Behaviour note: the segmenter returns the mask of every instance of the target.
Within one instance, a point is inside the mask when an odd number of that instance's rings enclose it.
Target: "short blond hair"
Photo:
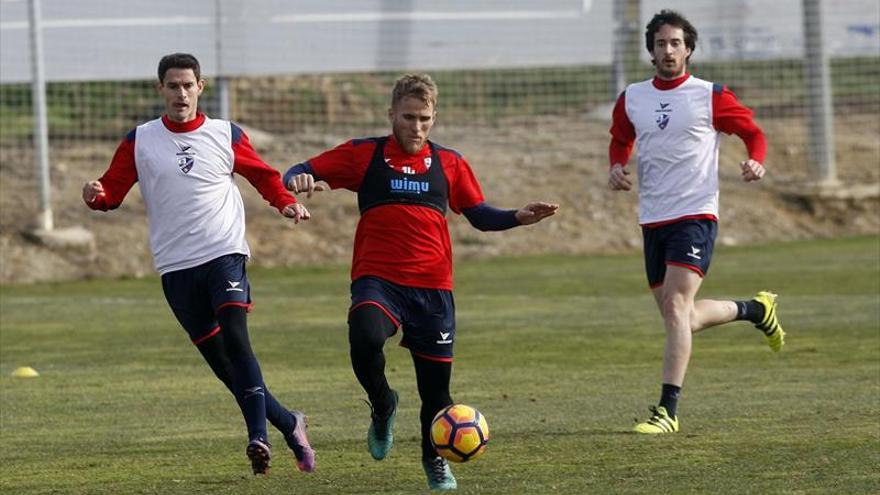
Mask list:
[[[415,97],[421,100],[426,104],[430,104],[436,109],[438,94],[438,89],[436,84],[428,74],[414,75],[416,74],[405,74],[396,80],[392,93],[391,102],[392,109],[405,97]]]

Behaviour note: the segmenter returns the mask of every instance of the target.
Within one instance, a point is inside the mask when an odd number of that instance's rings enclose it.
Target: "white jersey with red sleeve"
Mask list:
[[[762,130],[754,123],[752,111],[739,103],[733,93],[726,87],[696,78],[687,73],[675,80],[665,81],[658,78],[630,85],[620,96],[614,109],[609,156],[610,164],[627,164],[634,143],[638,147],[639,223],[647,227],[687,218],[718,218],[718,152],[721,132],[738,135],[745,144],[751,159],[763,162],[766,152],[766,141]]]
[[[638,153],[639,211],[639,223],[643,225],[670,220],[686,216],[705,215],[718,216],[718,155],[720,135],[713,125],[712,112],[712,83],[691,77],[675,88],[661,91],[650,80],[630,85],[626,91],[626,113],[635,130]]]
[[[245,238],[245,214],[241,194],[234,181],[234,173],[238,172],[254,185],[265,199],[279,210],[297,201],[284,190],[278,171],[262,162],[249,143],[243,131],[228,121],[207,118],[201,113],[195,121],[178,125],[163,117],[138,126],[120,145],[107,172],[99,179],[106,192],[89,205],[92,209],[105,210],[117,208],[133,184],[138,181],[145,204],[149,221],[150,243],[156,269],[161,274],[197,266],[224,255],[237,253],[249,255],[250,251]]]
[[[156,267],[160,274],[196,266],[226,254],[238,253],[246,255],[251,254],[245,239],[244,207],[241,195],[233,180],[233,153],[231,147],[231,128],[229,122],[209,118],[194,132],[175,133],[167,129],[160,118],[138,126],[135,144],[135,162],[139,183],[149,219],[150,243]]]

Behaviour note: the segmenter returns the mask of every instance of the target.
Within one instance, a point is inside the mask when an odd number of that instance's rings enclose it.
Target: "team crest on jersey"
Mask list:
[[[190,145],[179,145],[180,152],[176,153],[178,166],[181,171],[186,174],[192,169],[195,163],[195,153]]]
[[[429,170],[432,164],[432,159],[431,157],[428,157],[424,158],[424,163],[426,170]]]
[[[666,128],[669,122],[669,115],[672,110],[669,106],[670,104],[661,102],[659,109],[654,111],[660,114],[656,117],[656,122],[659,128],[662,130]]]

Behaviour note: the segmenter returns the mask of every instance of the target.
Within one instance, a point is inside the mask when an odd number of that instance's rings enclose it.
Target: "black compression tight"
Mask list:
[[[249,338],[247,328],[245,307],[231,306],[222,309],[217,313],[221,328],[221,332],[195,346],[199,351],[217,378],[221,380],[234,396],[241,407],[241,399],[233,390],[233,361],[237,362],[254,357]],[[293,422],[286,408],[264,387],[266,407],[266,417],[272,425],[279,429],[283,434],[289,434],[293,427]]]
[[[218,316],[221,328],[221,332],[197,345],[197,348],[207,362],[214,373],[228,387],[232,391],[232,363],[234,355],[236,361],[254,356],[251,348],[247,331],[245,308],[233,306],[221,309]]]
[[[350,354],[355,375],[367,393],[371,403],[378,413],[383,414],[391,409],[392,404],[389,386],[384,373],[385,365],[385,357],[382,349],[386,340],[397,330],[392,321],[377,305],[365,304],[351,311],[349,315],[349,339],[351,347]],[[430,442],[430,425],[435,414],[443,408],[453,403],[449,391],[452,363],[430,360],[412,354],[419,394],[422,402],[420,413],[423,458],[433,458],[436,454]]]
[[[356,308],[349,313],[349,332],[350,354],[353,370],[359,382],[367,393],[370,403],[377,413],[383,415],[391,410],[392,404],[391,392],[384,373],[386,360],[383,351],[384,342],[397,330],[394,324],[380,308],[373,304],[365,304]]]
[[[452,367],[452,363],[430,360],[411,354],[414,363],[419,393],[422,403],[420,411],[420,418],[422,437],[422,455],[425,459],[436,457],[436,453],[430,441],[430,429],[431,423],[436,413],[445,407],[453,403],[449,391]]]
[[[217,314],[218,321],[224,336],[224,344],[227,355],[231,361],[235,362],[245,359],[253,358],[254,354],[252,350],[248,333],[247,322],[247,311],[244,307],[238,306],[227,306],[219,310]]]

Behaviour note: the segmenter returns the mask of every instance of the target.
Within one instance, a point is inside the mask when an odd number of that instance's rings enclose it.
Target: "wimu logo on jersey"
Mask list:
[[[413,193],[420,194],[423,192],[428,192],[430,189],[430,185],[428,181],[420,181],[410,180],[406,178],[401,179],[390,179],[390,192],[395,193]]]
[[[191,150],[191,145],[179,144],[178,146],[181,151],[176,153],[178,166],[181,171],[186,174],[192,169],[195,163],[195,152]]]
[[[672,111],[672,109],[667,107],[671,104],[659,102],[660,108],[654,111],[660,113],[657,117],[656,122],[658,126],[663,131],[667,126],[669,122],[669,115]]]

